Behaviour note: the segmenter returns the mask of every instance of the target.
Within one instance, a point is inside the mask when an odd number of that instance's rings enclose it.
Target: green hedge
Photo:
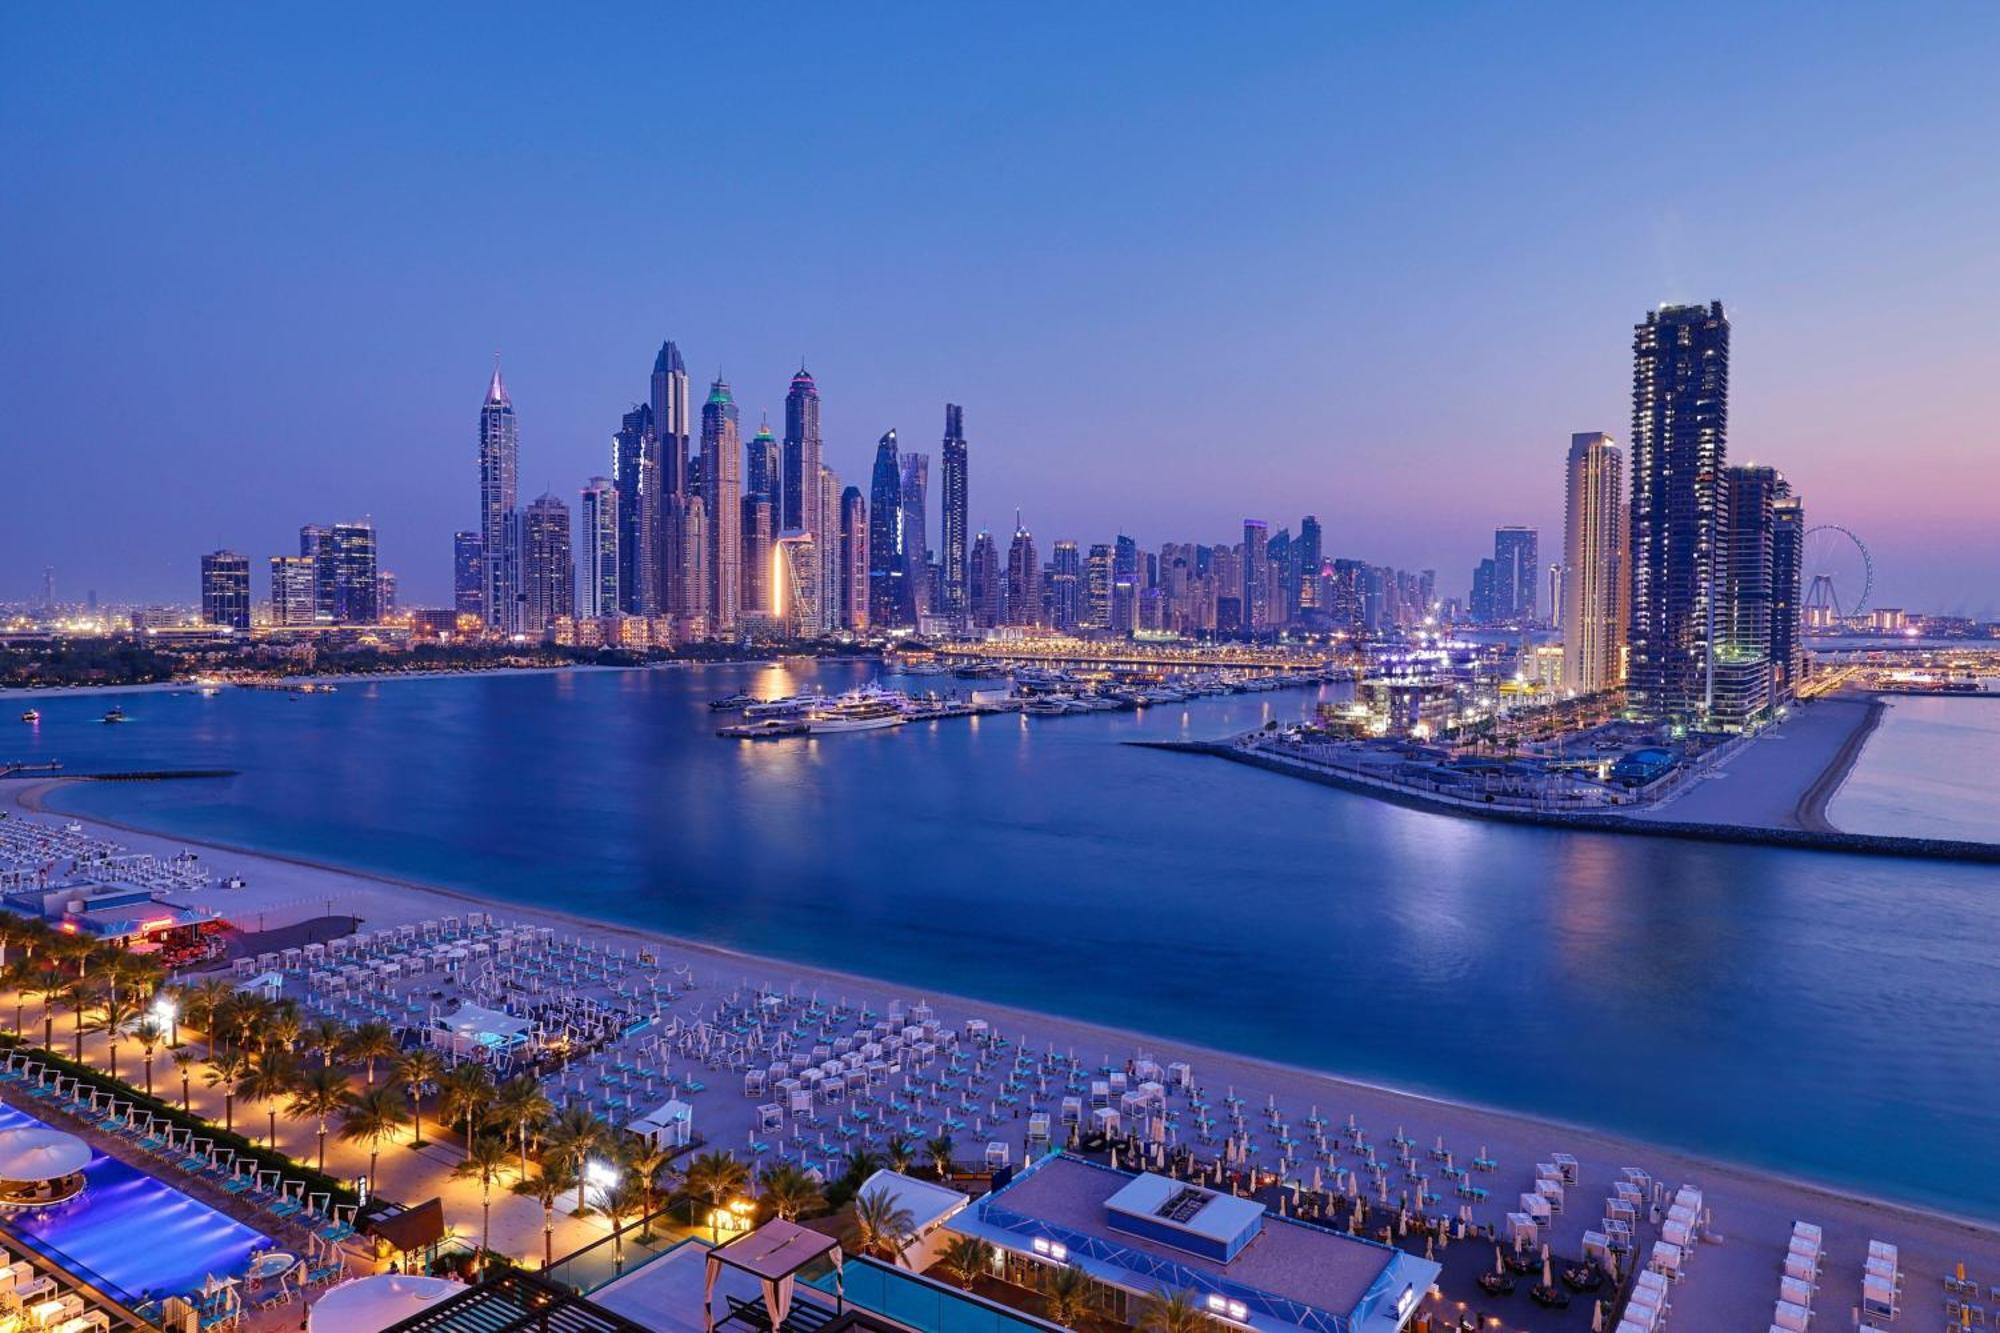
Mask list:
[[[308,1193],[329,1193],[332,1204],[357,1205],[360,1198],[350,1186],[311,1167],[300,1165],[284,1154],[255,1144],[237,1132],[227,1131],[156,1096],[152,1096],[93,1067],[54,1053],[20,1036],[0,1032],[0,1051],[19,1049],[46,1066],[78,1078],[101,1091],[112,1093],[178,1128],[191,1130],[199,1137],[210,1139],[219,1147],[234,1148],[238,1159],[252,1159],[263,1169],[279,1171],[285,1176],[305,1183]]]

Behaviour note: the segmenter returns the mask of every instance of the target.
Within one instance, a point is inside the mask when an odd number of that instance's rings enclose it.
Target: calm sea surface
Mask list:
[[[1836,827],[1855,832],[2000,842],[2000,698],[1890,697],[1889,707],[1854,768],[1829,805],[1828,818]]]
[[[251,692],[126,697],[130,726],[99,726],[103,698],[41,700],[41,729],[0,733],[0,757],[59,757],[72,767],[227,766],[243,772],[230,781],[78,786],[59,798],[76,811],[575,910],[754,951],[1149,1031],[1419,1090],[1572,1120],[1920,1203],[1999,1219],[2000,870],[1980,867],[1513,828],[1416,813],[1238,765],[1117,745],[1122,738],[1220,735],[1309,709],[1311,691],[1238,696],[1134,713],[943,722],[799,743],[719,741],[706,701],[741,688],[788,693],[813,670],[738,667],[349,684],[327,698]],[[865,669],[828,665],[818,675],[831,689],[864,677]]]

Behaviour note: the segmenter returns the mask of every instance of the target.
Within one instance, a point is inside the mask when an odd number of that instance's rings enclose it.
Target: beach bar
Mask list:
[[[1255,1201],[1165,1177],[1123,1172],[1064,1153],[1042,1158],[946,1223],[956,1233],[980,1238],[998,1248],[1004,1280],[1033,1290],[1051,1268],[1078,1267],[1096,1281],[1109,1318],[1136,1323],[1162,1293],[1184,1295],[1218,1324],[1276,1333],[1398,1333],[1410,1326],[1441,1265],[1376,1242],[1272,1213]]]

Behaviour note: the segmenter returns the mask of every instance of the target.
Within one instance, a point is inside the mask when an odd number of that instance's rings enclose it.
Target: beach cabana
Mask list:
[[[501,1053],[525,1045],[528,1039],[529,1022],[501,1011],[470,1003],[462,1003],[453,1014],[434,1018],[429,1037],[432,1045],[448,1051],[456,1057],[488,1060]]]
[[[687,1147],[692,1140],[692,1126],[693,1106],[673,1098],[643,1116],[627,1124],[627,1131],[647,1140],[656,1149]]]
[[[703,1292],[704,1328],[712,1332],[715,1326],[712,1301],[716,1284],[724,1266],[755,1276],[761,1284],[770,1328],[781,1328],[790,1310],[797,1273],[822,1258],[831,1261],[839,1310],[844,1313],[844,1289],[841,1247],[834,1238],[779,1218],[708,1251]]]
[[[83,1190],[85,1183],[84,1170],[94,1155],[90,1145],[77,1136],[48,1128],[22,1128],[0,1132],[0,1203],[24,1207],[41,1207],[71,1199]]]

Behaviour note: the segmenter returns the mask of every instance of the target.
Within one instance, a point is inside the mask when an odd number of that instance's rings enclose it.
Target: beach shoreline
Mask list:
[[[748,952],[697,939],[539,905],[531,906],[466,890],[202,838],[187,837],[103,817],[67,811],[46,799],[52,792],[89,779],[58,776],[0,789],[0,809],[75,821],[103,836],[135,837],[285,867],[329,882],[329,901],[351,905],[358,885],[394,891],[402,909],[373,916],[357,911],[365,929],[402,924],[456,909],[489,911],[691,956],[705,965],[743,969],[738,981],[748,985],[791,974],[793,989],[843,987],[870,996],[912,995],[953,1014],[974,1013],[993,1019],[998,1030],[1064,1031],[1077,1038],[1076,1049],[1138,1050],[1192,1057],[1200,1068],[1238,1071],[1254,1087],[1257,1073],[1281,1081],[1305,1080],[1326,1085],[1329,1106],[1340,1093],[1368,1099],[1387,1099],[1484,1121],[1504,1122],[1510,1129],[1541,1131],[1546,1137],[1648,1160],[1670,1159],[1693,1172],[1824,1200],[1830,1205],[1878,1210],[1945,1227],[2000,1245],[2000,1223],[1962,1216],[1917,1202],[1880,1197],[1847,1187],[1553,1117],[1207,1046],[1202,1043],[977,997],[919,989],[915,985],[804,961]],[[254,887],[213,904],[259,910]]]

